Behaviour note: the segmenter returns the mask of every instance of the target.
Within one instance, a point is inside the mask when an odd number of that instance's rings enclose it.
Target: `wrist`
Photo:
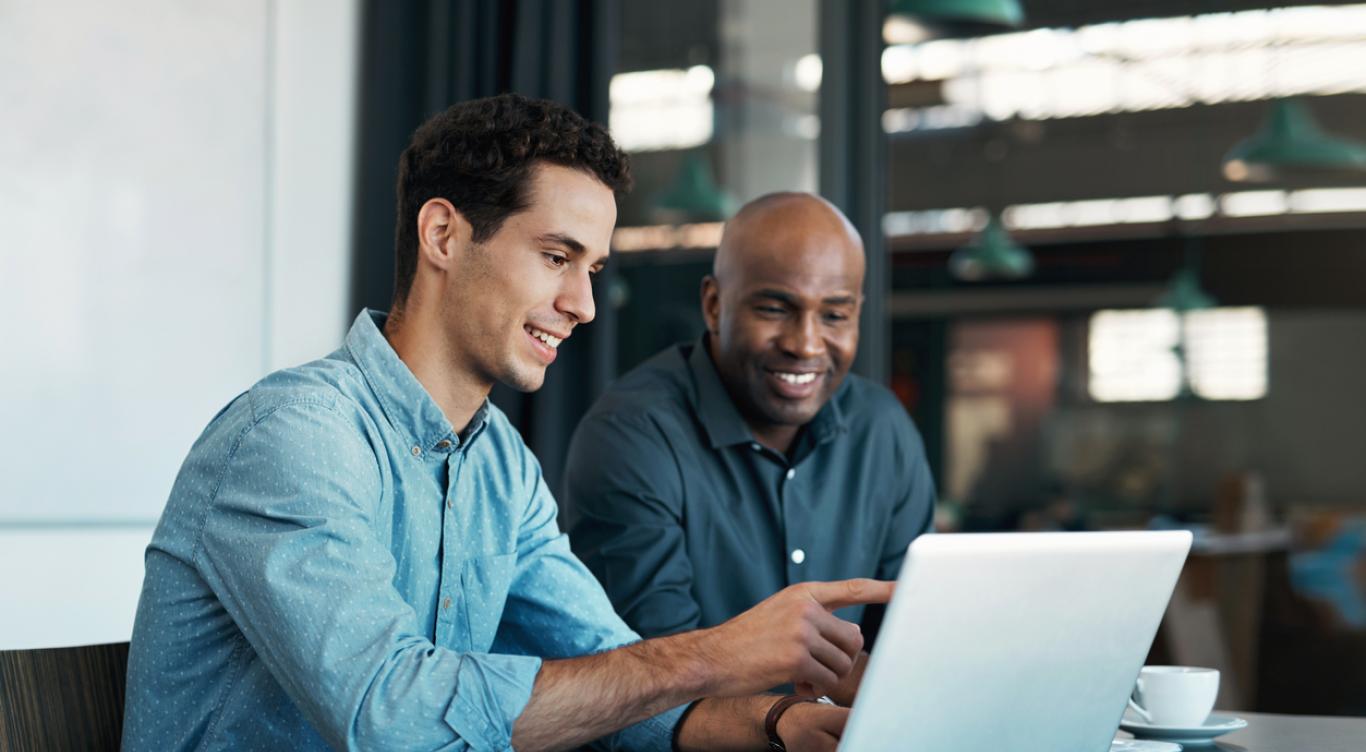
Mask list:
[[[768,738],[767,731],[765,726],[768,714],[773,706],[782,696],[765,694],[751,697],[751,711],[748,716],[751,723],[750,728],[753,738],[757,740],[759,748],[768,749]]]
[[[712,629],[700,629],[654,640],[654,642],[667,643],[668,659],[662,664],[675,670],[679,688],[692,698],[701,698],[718,694],[715,690],[719,686],[720,662],[714,660],[710,646]]]
[[[770,708],[779,697],[775,695],[751,696],[727,698],[709,697],[698,701],[686,712],[675,732],[675,751],[680,752],[750,752],[769,749],[763,722]]]
[[[798,705],[817,702],[814,698],[800,695],[788,695],[779,698],[772,704],[765,717],[765,734],[768,744],[768,749],[774,752],[786,752],[786,746],[781,730],[781,723]]]

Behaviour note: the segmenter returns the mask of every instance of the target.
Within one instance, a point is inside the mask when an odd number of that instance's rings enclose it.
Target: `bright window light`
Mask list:
[[[1247,307],[1194,311],[1181,315],[1166,309],[1100,311],[1092,316],[1089,329],[1089,393],[1099,402],[1166,401],[1179,395],[1185,381],[1193,394],[1206,400],[1252,400],[1264,397],[1267,391],[1267,328],[1265,314],[1261,308]]]
[[[1184,220],[1199,220],[1211,217],[1215,212],[1215,198],[1209,194],[1184,194],[1174,199],[1174,209],[1177,217]]]
[[[948,107],[968,108],[992,120],[1060,118],[1177,108],[1231,101],[1255,101],[1289,96],[1366,93],[1366,5],[1296,7],[1107,23],[1076,28],[1039,29],[966,40],[942,39],[889,47],[881,57],[886,82],[940,81]],[[947,127],[932,119],[901,117],[886,123],[890,132]]]
[[[1299,190],[1291,193],[1290,200],[1292,211],[1299,213],[1354,212],[1366,211],[1366,188],[1324,188]]]
[[[890,236],[974,232],[985,226],[987,219],[987,212],[981,209],[953,208],[940,210],[890,212],[884,215],[883,228],[885,233]]]
[[[714,125],[711,93],[715,82],[714,71],[709,66],[695,66],[688,69],[666,69],[623,73],[612,76],[609,89],[610,103],[609,127],[618,145],[627,152],[693,148],[707,143],[712,139]]]
[[[1185,315],[1186,356],[1187,373],[1193,394],[1212,400],[1252,400],[1264,397],[1267,390],[1267,328],[1264,310],[1253,307],[1223,308],[1191,312]]]
[[[1171,400],[1180,393],[1182,378],[1181,363],[1175,350],[1179,337],[1179,321],[1176,313],[1170,310],[1154,309],[1127,311],[1099,311],[1091,317],[1089,337],[1089,390],[1093,398],[1100,402],[1158,401]]]
[[[1287,212],[1289,205],[1286,192],[1277,190],[1265,190],[1263,191],[1246,191],[1224,194],[1221,198],[1221,213],[1226,216],[1233,217],[1264,216],[1283,214]]]
[[[795,82],[800,89],[809,92],[815,92],[819,90],[823,74],[823,66],[821,57],[815,53],[810,53],[799,58],[794,66],[793,74]]]
[[[1270,190],[1232,192],[1218,195],[1194,194],[1020,204],[1006,206],[1002,213],[1004,223],[1009,230],[1050,230],[1069,227],[1112,226],[1139,223],[1161,223],[1177,218],[1188,221],[1198,221],[1218,215],[1231,218],[1259,217],[1291,214],[1366,213],[1366,188],[1310,188],[1292,191]],[[889,212],[884,219],[884,229],[890,235],[906,235],[962,232],[980,229],[981,223],[972,224],[959,221],[963,217],[986,217],[985,209],[968,207]]]

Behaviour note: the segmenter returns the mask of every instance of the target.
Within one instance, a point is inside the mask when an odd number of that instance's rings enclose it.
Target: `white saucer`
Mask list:
[[[1229,715],[1219,714],[1211,714],[1203,725],[1190,727],[1153,725],[1143,722],[1134,715],[1126,713],[1119,724],[1121,728],[1139,738],[1160,740],[1179,743],[1188,746],[1194,746],[1212,744],[1215,737],[1244,728],[1248,725],[1246,720]]]
[[[1181,744],[1160,741],[1138,740],[1121,740],[1117,739],[1112,742],[1110,752],[1181,752],[1182,748]]]

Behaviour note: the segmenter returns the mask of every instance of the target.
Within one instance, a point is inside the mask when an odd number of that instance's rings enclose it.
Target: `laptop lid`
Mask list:
[[[948,750],[959,752],[1101,752],[1109,749],[1132,687],[1149,649],[1192,542],[1189,531],[1164,532],[953,534],[923,536],[912,542],[840,745],[845,752]]]

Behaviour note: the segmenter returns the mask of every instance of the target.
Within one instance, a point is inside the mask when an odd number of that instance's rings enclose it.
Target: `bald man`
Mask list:
[[[572,548],[603,584],[620,616],[641,635],[658,636],[719,624],[794,582],[862,577],[895,578],[910,540],[930,529],[935,491],[919,434],[895,397],[885,388],[848,372],[857,350],[865,255],[858,233],[837,208],[815,195],[779,192],[751,201],[726,225],[711,275],[701,283],[701,305],[707,332],[698,340],[661,352],[618,380],[590,411],[576,431],[570,446],[565,493],[572,521]],[[849,703],[861,669],[836,699]],[[855,623],[864,617],[861,606],[838,613]]]

